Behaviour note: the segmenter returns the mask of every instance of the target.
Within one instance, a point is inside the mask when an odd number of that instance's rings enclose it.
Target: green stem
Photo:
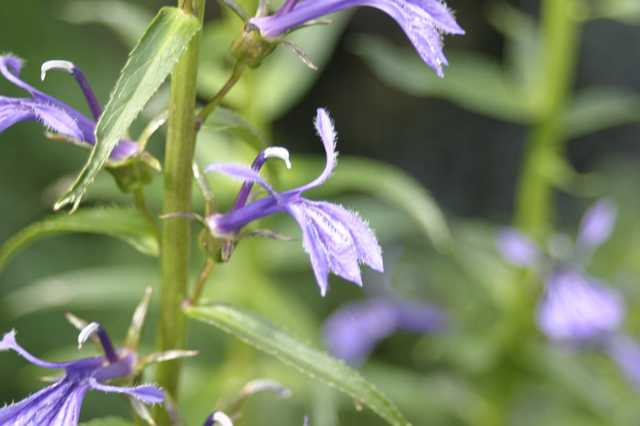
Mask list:
[[[553,183],[549,175],[550,171],[549,163],[563,154],[566,136],[562,123],[574,78],[580,27],[576,14],[577,7],[576,0],[544,0],[542,13],[543,19],[542,29],[543,43],[540,51],[544,56],[541,83],[538,93],[542,102],[539,117],[529,136],[524,167],[521,175],[516,203],[515,225],[539,241],[551,231],[553,219]]]
[[[195,121],[196,86],[200,39],[197,34],[174,69],[171,80],[171,93],[168,130],[165,152],[164,177],[164,202],[163,211],[165,215],[178,212],[190,212],[192,203],[192,166],[195,148]],[[160,298],[160,319],[158,341],[158,351],[185,348],[186,332],[185,318],[182,311],[182,303],[186,296],[188,281],[188,269],[191,240],[190,221],[183,217],[173,217],[163,221],[161,244],[161,262],[162,282]],[[159,364],[157,371],[157,383],[164,389],[172,400],[177,400],[177,396],[181,365],[179,361],[171,361]],[[195,12],[202,22],[204,14],[204,0],[180,0],[179,5],[185,13]],[[169,424],[169,418],[163,413],[158,420],[160,424]]]
[[[208,279],[215,265],[215,261],[211,257],[207,256],[205,263],[198,278],[194,287],[192,295],[189,300],[189,304],[196,306],[198,305],[202,295]]]
[[[244,61],[238,60],[234,66],[232,73],[230,77],[225,84],[205,107],[198,113],[196,120],[196,131],[198,131],[210,114],[214,112],[226,96],[240,79],[244,72],[246,65]]]

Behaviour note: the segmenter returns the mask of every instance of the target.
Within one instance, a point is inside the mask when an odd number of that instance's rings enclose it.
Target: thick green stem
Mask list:
[[[171,93],[167,141],[165,152],[164,175],[164,202],[163,211],[165,215],[178,212],[190,212],[192,203],[192,166],[195,148],[195,111],[197,74],[200,38],[196,35],[187,50],[174,69],[171,80]],[[186,337],[185,317],[182,312],[182,303],[186,298],[188,279],[188,268],[191,242],[190,221],[183,217],[172,217],[163,221],[161,245],[162,249],[161,258],[162,282],[160,298],[160,320],[158,342],[158,350],[163,351],[184,348]],[[176,400],[181,366],[179,361],[171,361],[159,364],[157,371],[157,380],[172,400]],[[178,5],[187,13],[196,13],[202,22],[204,12],[204,0],[181,0]],[[169,424],[168,418],[159,418],[160,424]]]
[[[566,135],[562,126],[562,122],[574,78],[575,66],[579,41],[579,23],[576,18],[577,0],[544,0],[542,15],[543,19],[542,30],[543,38],[541,50],[543,57],[543,68],[538,95],[541,102],[540,114],[537,122],[530,133],[523,170],[521,174],[516,204],[515,222],[518,227],[536,239],[541,239],[551,230],[553,207],[553,182],[549,175],[551,162],[563,153]]]

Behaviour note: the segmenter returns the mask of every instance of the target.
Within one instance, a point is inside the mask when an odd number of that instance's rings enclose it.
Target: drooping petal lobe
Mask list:
[[[115,393],[126,394],[135,398],[147,404],[156,404],[161,403],[164,399],[164,392],[157,387],[150,385],[143,385],[132,387],[111,386],[100,383],[94,379],[89,380],[90,388],[108,393]]]
[[[579,246],[590,248],[596,248],[605,242],[610,236],[616,221],[616,207],[610,202],[606,200],[600,200],[585,213],[581,224],[577,242]]]
[[[532,241],[520,232],[514,229],[505,229],[498,235],[497,244],[498,249],[504,258],[511,263],[518,266],[535,267],[538,263],[540,259],[540,254],[538,249]]]
[[[38,358],[33,355],[18,344],[15,337],[16,333],[14,329],[4,335],[0,343],[0,352],[12,350],[18,354],[30,363],[42,368],[53,369],[59,369],[67,367],[67,363],[58,363],[45,361]]]
[[[572,344],[593,343],[610,336],[615,332],[622,322],[625,310],[622,297],[616,292],[600,285],[577,271],[567,270],[555,272],[548,280],[545,296],[538,308],[538,323],[543,332],[553,340]]]

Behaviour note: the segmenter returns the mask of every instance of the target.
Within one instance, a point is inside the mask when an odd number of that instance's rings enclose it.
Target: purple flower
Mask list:
[[[125,350],[116,351],[104,329],[96,323],[92,323],[81,332],[77,340],[80,346],[93,335],[97,335],[104,351],[104,356],[61,362],[47,362],[32,355],[15,341],[15,330],[7,333],[0,342],[0,351],[13,350],[32,364],[43,368],[64,370],[64,375],[51,385],[17,403],[0,408],[0,424],[7,425],[69,426],[77,425],[83,400],[88,390],[96,390],[104,392],[124,394],[146,404],[154,404],[162,402],[164,398],[164,392],[155,386],[146,385],[131,387],[118,387],[105,384],[111,379],[128,377],[134,372],[135,354]]]
[[[601,342],[616,332],[622,320],[625,311],[622,298],[614,291],[603,286],[584,272],[584,265],[594,250],[608,239],[615,222],[615,207],[608,201],[600,200],[586,212],[582,221],[572,259],[561,259],[559,266],[557,261],[544,257],[541,250],[533,242],[516,230],[510,229],[503,231],[498,238],[498,248],[502,254],[510,263],[535,269],[543,275],[546,283],[545,294],[538,308],[537,320],[540,328],[552,340],[573,344]]]
[[[556,341],[577,344],[599,342],[604,342],[617,331],[622,322],[625,311],[622,297],[616,292],[599,284],[584,274],[570,269],[552,273],[547,280],[547,286],[543,301],[539,306],[537,318],[539,326],[547,336]]]
[[[94,134],[96,123],[102,111],[100,106],[87,80],[81,70],[71,63],[66,61],[47,61],[42,66],[42,80],[50,69],[64,70],[72,75],[78,83],[86,99],[94,119],[90,119],[65,103],[38,90],[23,81],[19,77],[23,62],[20,58],[10,55],[0,56],[0,73],[10,82],[28,93],[30,97],[18,98],[0,96],[0,133],[17,122],[30,120],[37,121],[66,141],[82,146],[89,147],[95,144],[95,138]],[[122,140],[111,153],[110,160],[115,162],[125,160],[138,152],[139,148],[136,143],[128,140]]]
[[[207,218],[208,227],[214,236],[234,240],[244,226],[260,218],[281,212],[288,213],[296,220],[302,231],[304,249],[309,254],[313,270],[322,295],[326,294],[328,287],[328,273],[332,272],[351,282],[362,285],[359,263],[365,263],[373,269],[382,272],[383,268],[381,249],[371,229],[358,215],[338,205],[327,202],[312,201],[302,197],[304,192],[322,185],[331,175],[337,161],[337,154],[335,150],[336,134],[328,112],[319,108],[315,122],[315,126],[324,146],[327,159],[325,169],[319,177],[303,186],[283,192],[277,192],[259,175],[258,171],[266,159],[273,156],[281,158],[288,162],[288,152],[282,148],[269,148],[259,155],[251,168],[242,165],[228,164],[211,164],[205,170],[223,173],[245,181],[233,209],[225,214],[213,214]],[[267,190],[270,195],[246,205],[253,183],[257,183]]]
[[[439,76],[443,76],[443,69],[448,63],[443,51],[442,34],[464,34],[464,30],[458,25],[452,13],[442,1],[436,0],[286,0],[278,11],[273,16],[258,16],[250,19],[249,23],[255,26],[265,38],[275,38],[310,21],[341,10],[362,6],[367,6],[379,9],[391,16],[402,28],[425,63],[434,69]]]
[[[401,301],[380,297],[376,297],[363,302],[350,304],[334,313],[327,321],[325,325],[325,340],[330,352],[335,356],[355,365],[361,364],[368,356],[379,341],[399,331],[408,331],[418,333],[427,333],[440,329],[444,325],[445,317],[443,313],[435,307],[422,303],[407,301]]]

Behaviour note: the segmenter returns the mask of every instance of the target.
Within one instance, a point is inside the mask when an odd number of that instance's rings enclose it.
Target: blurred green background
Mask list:
[[[240,111],[270,143],[285,146],[292,152],[293,172],[270,170],[279,187],[289,187],[320,171],[323,161],[321,148],[311,124],[317,106],[331,110],[339,133],[338,149],[343,157],[336,177],[312,197],[334,200],[357,210],[370,221],[386,251],[387,274],[365,273],[368,288],[392,287],[397,296],[427,301],[441,307],[451,317],[446,330],[433,336],[397,335],[383,341],[361,371],[391,398],[415,425],[636,425],[640,414],[636,393],[607,357],[596,352],[568,352],[549,344],[534,329],[508,330],[517,315],[532,318],[535,300],[525,300],[512,271],[496,254],[494,240],[498,227],[510,224],[529,130],[537,122],[537,99],[542,96],[536,78],[545,53],[539,43],[540,1],[449,1],[467,36],[444,38],[451,64],[441,82],[418,59],[399,28],[379,10],[365,9],[338,17],[332,27],[301,31],[298,42],[322,68],[315,74],[283,48],[235,89],[226,106]],[[574,234],[583,210],[594,198],[606,195],[617,201],[621,215],[612,240],[596,256],[589,271],[625,294],[628,310],[626,332],[640,336],[638,274],[640,267],[639,203],[637,195],[640,117],[640,25],[640,8],[635,0],[584,0],[575,74],[564,126],[569,142],[549,168],[555,188],[554,229]],[[120,241],[100,236],[74,234],[42,239],[15,255],[0,273],[0,331],[17,328],[21,344],[44,358],[76,357],[74,330],[61,315],[67,311],[104,324],[117,342],[125,335],[130,315],[145,286],[158,284],[157,260],[140,254]],[[68,59],[81,67],[104,103],[135,39],[158,8],[171,3],[159,1],[47,1],[4,2],[0,10],[0,50],[25,58],[24,79],[86,112],[83,100],[73,80],[63,73],[51,73],[43,84],[39,79],[41,62],[51,59]],[[202,354],[187,364],[182,407],[188,424],[198,424],[220,400],[232,399],[246,381],[259,377],[276,378],[294,392],[288,401],[264,394],[248,402],[242,422],[248,425],[299,425],[306,413],[314,426],[382,424],[381,420],[349,400],[223,334],[196,324],[190,328],[190,345]],[[332,277],[330,295],[321,299],[300,242],[264,241],[243,241],[230,263],[216,269],[206,296],[251,309],[308,342],[322,346],[321,322],[341,305],[366,298],[368,293]],[[88,151],[45,140],[40,125],[22,122],[0,135],[1,242],[23,227],[48,216],[60,185],[81,167]],[[221,85],[229,67],[227,48],[241,27],[234,17],[222,17],[217,3],[209,1],[199,84],[202,102]],[[0,401],[17,400],[39,388],[43,372],[6,353],[0,355]],[[202,135],[197,159],[202,163],[231,158],[249,161],[255,152],[234,133],[211,129]],[[90,394],[83,411],[84,419],[129,414],[126,403],[110,396]],[[90,193],[87,205],[128,203],[105,173]],[[224,179],[211,180],[221,205],[228,205],[237,186]],[[295,224],[287,217],[266,220],[266,225],[297,238]],[[134,135],[162,106],[162,90],[136,125]],[[145,330],[146,351],[152,351],[155,317],[152,313]],[[160,203],[159,177],[147,193],[155,212]],[[1,95],[17,96],[21,93],[3,80],[0,84]],[[151,142],[151,150],[161,157],[163,142],[160,134]],[[194,275],[202,259],[194,247]]]

